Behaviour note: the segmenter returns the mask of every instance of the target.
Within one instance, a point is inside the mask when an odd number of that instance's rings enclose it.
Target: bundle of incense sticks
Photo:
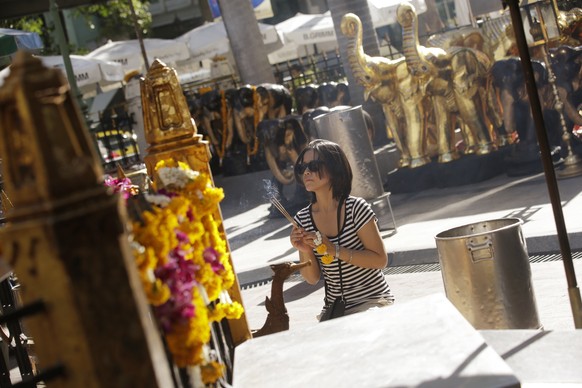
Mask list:
[[[297,227],[297,224],[281,203],[274,197],[271,197],[270,201],[292,225]]]

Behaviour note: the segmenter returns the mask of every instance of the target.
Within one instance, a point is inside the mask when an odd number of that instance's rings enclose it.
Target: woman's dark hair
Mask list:
[[[303,163],[305,153],[309,150],[313,150],[317,156],[317,160],[321,160],[324,164],[325,172],[329,177],[331,185],[333,198],[337,200],[345,199],[351,193],[353,175],[350,164],[344,152],[338,144],[324,139],[315,139],[308,144],[301,152],[297,158],[296,165]],[[300,174],[296,168],[294,173],[297,184],[303,185],[303,174]],[[315,193],[312,193],[311,203],[315,203],[317,200]],[[317,175],[321,176],[321,170]]]

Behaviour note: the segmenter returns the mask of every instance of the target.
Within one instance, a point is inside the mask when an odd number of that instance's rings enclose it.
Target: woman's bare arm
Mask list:
[[[364,246],[365,250],[356,250],[343,247],[340,248],[340,259],[351,264],[361,267],[366,268],[382,269],[386,267],[387,263],[387,254],[379,230],[375,221],[370,219],[357,233]]]

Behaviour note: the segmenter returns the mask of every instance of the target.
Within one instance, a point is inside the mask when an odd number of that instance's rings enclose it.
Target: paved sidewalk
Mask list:
[[[539,320],[545,330],[570,330],[575,329],[563,263],[559,261],[531,263],[533,291],[536,303]],[[300,329],[314,325],[318,323],[315,317],[319,313],[323,303],[324,292],[323,283],[313,286],[306,283],[296,277],[292,277],[284,285],[284,295],[290,321],[290,330]],[[429,271],[389,275],[385,276],[396,298],[396,303],[405,303],[426,296],[437,293],[445,294],[441,271]],[[270,295],[270,282],[259,286],[249,287],[243,287],[242,294],[250,329],[260,329],[265,321],[267,314],[264,304],[265,297]],[[582,259],[575,259],[574,264],[579,284],[582,277]]]
[[[420,264],[438,263],[438,254],[434,237],[439,233],[456,227],[481,221],[512,217],[517,217],[525,221],[521,227],[530,257],[548,254],[548,262],[531,263],[534,290],[541,322],[546,329],[574,329],[564,267],[559,255],[560,251],[555,222],[544,173],[522,177],[498,176],[476,184],[442,189],[430,189],[422,192],[392,195],[390,198],[398,230],[383,230],[382,234],[389,256],[390,267],[387,278],[399,303],[437,292],[444,293],[441,273],[432,266],[426,271]],[[264,181],[272,178],[269,170],[232,177],[215,176],[216,186],[224,188],[226,196],[221,205],[225,228],[231,249],[233,262],[240,281],[250,327],[256,329],[261,327],[266,316],[263,299],[270,294],[271,264],[286,261],[297,261],[297,256],[288,239],[290,226],[284,218],[269,218],[269,208]],[[311,286],[301,280],[299,276],[293,276],[285,283],[285,298],[291,319],[291,328],[314,324],[323,300],[323,285]],[[576,253],[582,249],[582,176],[558,181],[563,214],[571,250]],[[391,274],[390,270],[402,266],[415,266],[415,273]],[[582,276],[581,259],[574,262],[579,285]]]

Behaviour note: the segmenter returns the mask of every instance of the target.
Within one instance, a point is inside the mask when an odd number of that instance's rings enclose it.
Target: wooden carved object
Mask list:
[[[310,265],[310,262],[297,263],[289,262],[275,264],[270,266],[274,273],[272,277],[271,292],[271,298],[266,297],[265,301],[265,305],[268,312],[267,318],[262,328],[252,332],[253,337],[257,337],[282,331],[289,330],[289,318],[285,304],[283,294],[283,285],[285,281],[293,273],[306,266]]]
[[[79,109],[60,70],[44,68],[39,60],[20,51],[15,58],[11,71],[0,91],[0,157],[3,162],[4,188],[14,207],[6,213],[6,225],[1,230],[3,258],[20,278],[23,309],[35,310],[36,314],[24,317],[24,323],[34,340],[36,353],[41,366],[39,374],[52,387],[171,387],[172,379],[159,333],[152,320],[129,248],[119,197],[110,195],[102,182],[103,172]]]
[[[202,135],[198,134],[196,125],[190,114],[186,100],[182,90],[175,70],[156,59],[153,63],[145,77],[141,81],[141,88],[144,117],[144,128],[146,140],[150,145],[144,160],[149,175],[159,187],[158,179],[155,175],[155,166],[159,161],[171,159],[188,164],[192,170],[207,174],[212,179],[212,173],[210,167],[210,151],[207,141],[202,140]],[[234,344],[237,345],[252,337],[244,313],[241,318],[228,321]],[[235,279],[235,283],[228,291],[231,299],[243,304],[238,279]],[[222,221],[220,207],[216,207],[214,219]],[[224,235],[222,222],[220,222],[219,231]],[[230,253],[227,239],[227,248]]]

